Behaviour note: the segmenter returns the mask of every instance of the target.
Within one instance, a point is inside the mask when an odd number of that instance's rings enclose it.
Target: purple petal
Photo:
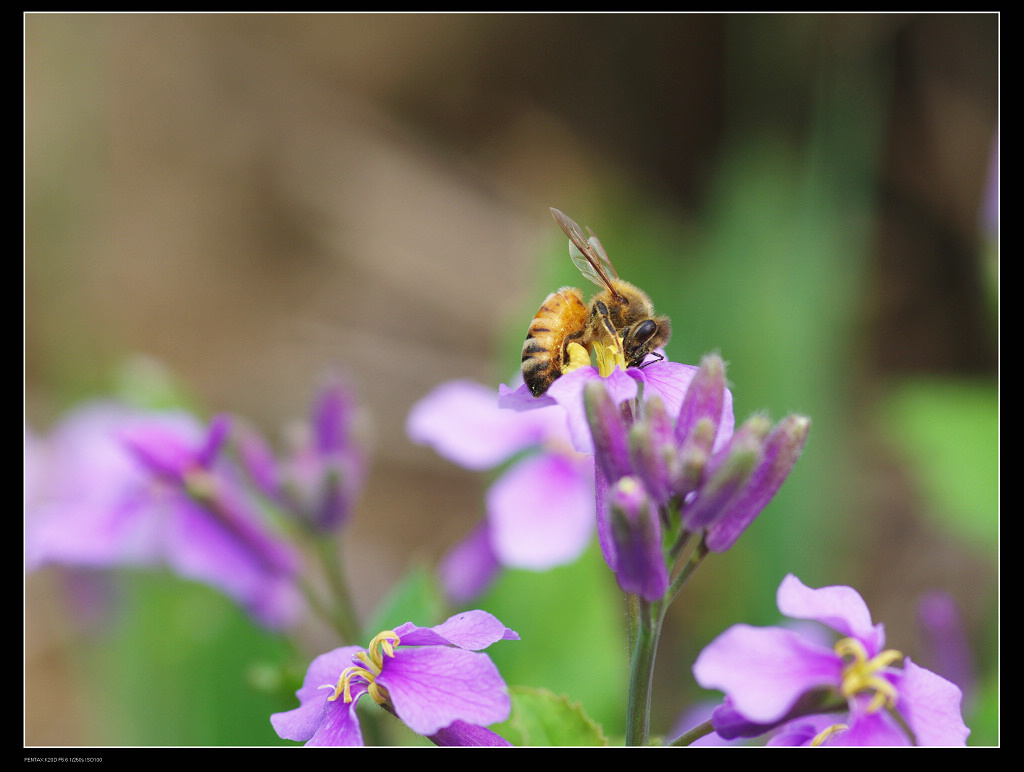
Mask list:
[[[810,643],[792,631],[774,627],[758,628],[740,624],[729,628],[702,651],[693,667],[696,680],[704,688],[721,690],[726,693],[740,714],[755,723],[770,724],[782,718],[801,695],[813,688],[823,686],[837,686],[841,683],[842,660],[832,650]]]
[[[594,524],[594,494],[590,463],[555,453],[548,453],[527,458],[510,467],[487,491],[487,512],[495,554],[503,565],[534,570],[544,570],[574,561],[584,551],[592,536]]]
[[[365,692],[365,685],[360,689],[352,688],[352,703],[345,703],[342,698],[326,704],[322,720],[315,734],[305,743],[307,747],[359,747],[364,745],[361,729],[356,712],[357,699]],[[325,689],[326,695],[331,693]]]
[[[409,622],[399,626],[394,631],[399,637],[401,646],[451,645],[470,650],[482,650],[498,640],[519,640],[518,634],[508,628],[490,613],[480,610],[471,610],[454,615],[440,625],[424,628]]]
[[[271,722],[278,735],[282,738],[306,742],[311,745],[363,745],[355,708],[359,696],[366,691],[366,686],[357,682],[353,684],[353,701],[348,705],[340,698],[332,702],[327,701],[334,692],[321,686],[335,686],[343,670],[352,664],[352,656],[361,649],[356,646],[339,648],[319,656],[310,664],[302,686],[296,693],[300,703],[299,708],[271,715]]]
[[[434,744],[443,747],[511,747],[512,743],[489,729],[457,720],[447,727],[428,737]]]
[[[161,548],[159,523],[148,516],[153,498],[151,475],[117,436],[126,425],[159,427],[159,432],[194,442],[201,436],[202,426],[190,416],[180,413],[157,414],[143,418],[140,413],[117,403],[92,403],[80,407],[67,415],[48,437],[36,440],[32,455],[26,455],[25,538],[25,565],[29,571],[50,563],[103,567],[114,565],[146,565],[158,562]]]
[[[645,382],[644,399],[656,393],[662,400],[668,415],[675,417],[679,415],[686,395],[692,382],[698,371],[699,367],[673,362],[666,361],[655,363],[643,369],[630,369],[629,374]],[[722,397],[722,405],[712,451],[717,451],[724,447],[733,434],[735,423],[732,392],[726,387]]]
[[[644,400],[656,393],[661,399],[667,414],[674,419],[678,414],[686,393],[698,369],[696,366],[664,360],[655,362],[643,368],[633,368],[628,371],[631,376],[644,384]]]
[[[830,736],[822,745],[841,747],[896,747],[910,745],[909,738],[895,720],[884,709],[869,713],[866,709],[870,701],[869,695],[863,694],[854,698],[850,714],[844,719],[834,722],[846,724],[848,728]]]
[[[711,718],[716,734],[727,740],[757,737],[764,734],[773,728],[775,724],[766,724],[754,722],[738,712],[734,706],[731,699],[727,695],[721,704],[714,708]]]
[[[228,438],[232,425],[232,418],[225,414],[219,414],[213,418],[208,428],[202,444],[195,453],[195,461],[201,468],[208,468],[213,464]]]
[[[270,446],[262,435],[253,427],[242,421],[236,421],[233,430],[234,441],[245,472],[261,491],[273,500],[277,500],[280,494],[280,486],[278,462]]]
[[[551,397],[545,394],[535,398],[528,386],[519,379],[517,387],[513,388],[504,384],[499,384],[498,391],[498,407],[504,410],[511,410],[519,412],[525,412],[544,407],[552,406],[557,404]]]
[[[962,719],[961,710],[962,692],[956,685],[933,673],[916,665],[908,657],[904,662],[903,674],[897,685],[899,696],[897,708],[907,721],[915,735],[917,744],[921,746],[964,746],[970,731]]]
[[[840,721],[835,715],[821,714],[817,715],[805,716],[782,725],[766,744],[770,747],[796,747],[809,745],[819,734]]]
[[[396,713],[408,727],[419,734],[430,736],[457,720],[479,725],[488,725],[507,719],[511,710],[507,688],[496,667],[486,654],[449,647],[427,646],[422,648],[401,648],[395,651],[395,656],[386,660],[377,682],[387,689]]]
[[[884,645],[884,624],[873,626],[869,609],[857,591],[849,586],[830,586],[817,589],[809,588],[793,575],[789,574],[783,580],[777,592],[777,604],[781,613],[789,618],[814,620],[828,626],[846,636],[851,636],[861,641],[867,649],[869,658],[879,653]]]
[[[130,421],[118,431],[118,436],[133,455],[149,470],[159,476],[178,481],[196,465],[198,451],[204,439],[204,431],[200,423],[190,416],[178,414],[168,420],[155,416]]]
[[[500,409],[495,391],[470,381],[453,381],[440,386],[413,407],[407,421],[407,433],[413,441],[430,445],[443,457],[468,469],[488,469],[506,460],[523,449],[539,443],[553,432],[563,431],[564,417],[555,409],[520,413]]]
[[[582,367],[556,379],[546,393],[565,409],[573,447],[578,453],[593,454],[593,444],[584,404],[583,392],[587,383],[596,380],[602,380],[613,403],[617,405],[637,397],[637,381],[618,368],[603,380],[594,367]]]
[[[206,583],[219,589],[241,604],[262,623],[273,628],[288,628],[297,621],[303,609],[301,595],[292,578],[299,559],[285,544],[275,542],[239,519],[233,529],[185,496],[179,496],[169,505],[164,517],[163,545],[165,562],[180,575]]]

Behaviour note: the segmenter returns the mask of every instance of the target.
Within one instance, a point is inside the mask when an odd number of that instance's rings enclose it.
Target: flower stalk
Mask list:
[[[637,596],[631,596],[628,606],[637,608],[636,633],[630,665],[630,682],[627,706],[627,717],[625,745],[630,746],[645,746],[649,744],[650,736],[650,713],[653,679],[653,671],[663,615],[657,610],[661,603],[652,604]]]

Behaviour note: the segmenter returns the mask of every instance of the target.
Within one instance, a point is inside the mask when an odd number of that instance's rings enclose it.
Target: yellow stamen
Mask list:
[[[388,701],[389,696],[385,688],[376,683],[376,679],[381,673],[385,655],[393,657],[395,648],[399,643],[399,637],[392,631],[388,630],[381,633],[373,638],[367,650],[357,652],[353,657],[363,664],[347,667],[341,674],[336,686],[326,686],[335,690],[327,701],[335,701],[341,695],[345,703],[352,702],[351,683],[354,678],[359,678],[367,683],[370,696],[377,704],[383,704]]]
[[[883,707],[894,708],[898,699],[898,693],[894,685],[884,677],[883,671],[894,662],[901,660],[903,656],[900,652],[892,649],[883,651],[869,660],[866,649],[861,642],[853,638],[845,638],[836,643],[834,650],[843,658],[851,657],[852,661],[843,668],[841,692],[848,699],[862,692],[873,691],[874,695],[867,707],[867,713],[875,713]]]
[[[569,360],[561,371],[563,375],[584,366],[590,366],[591,362],[590,355],[584,347],[578,343],[574,342],[570,342],[566,348]]]
[[[820,746],[834,735],[846,730],[850,727],[844,724],[835,724],[823,730],[813,738],[810,744],[811,747],[816,747]]]
[[[609,377],[617,366],[624,371],[627,369],[621,344],[617,346],[608,346],[599,341],[594,341],[593,346],[595,352],[599,373],[603,377]]]

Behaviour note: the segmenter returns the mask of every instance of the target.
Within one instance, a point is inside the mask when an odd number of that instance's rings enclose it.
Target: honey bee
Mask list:
[[[665,358],[651,350],[665,345],[671,336],[671,323],[667,316],[655,316],[652,302],[644,291],[620,279],[601,243],[592,231],[589,240],[578,224],[559,210],[551,208],[552,215],[578,252],[570,248],[570,257],[583,275],[602,289],[585,305],[581,289],[564,287],[548,295],[530,325],[522,351],[522,375],[533,396],[540,397],[566,370],[572,357],[569,345],[576,342],[588,352],[593,352],[596,342],[615,350],[628,367],[639,367],[650,352],[660,359]]]

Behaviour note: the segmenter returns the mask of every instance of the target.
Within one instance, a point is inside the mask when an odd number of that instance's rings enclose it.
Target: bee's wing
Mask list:
[[[588,232],[590,233],[589,242],[601,259],[605,267],[614,278],[618,278],[617,272],[603,246],[594,232],[588,227]]]
[[[610,289],[610,284],[606,277],[592,258],[580,251],[574,243],[570,243],[569,247],[570,257],[573,262],[585,277],[591,281],[604,289]]]
[[[603,267],[607,265],[613,276],[617,276],[609,261],[605,252],[599,241],[594,236],[592,241],[587,238],[578,224],[559,210],[552,208],[550,210],[555,220],[570,239],[570,257],[574,263],[585,277],[599,286],[616,294],[609,278]]]

